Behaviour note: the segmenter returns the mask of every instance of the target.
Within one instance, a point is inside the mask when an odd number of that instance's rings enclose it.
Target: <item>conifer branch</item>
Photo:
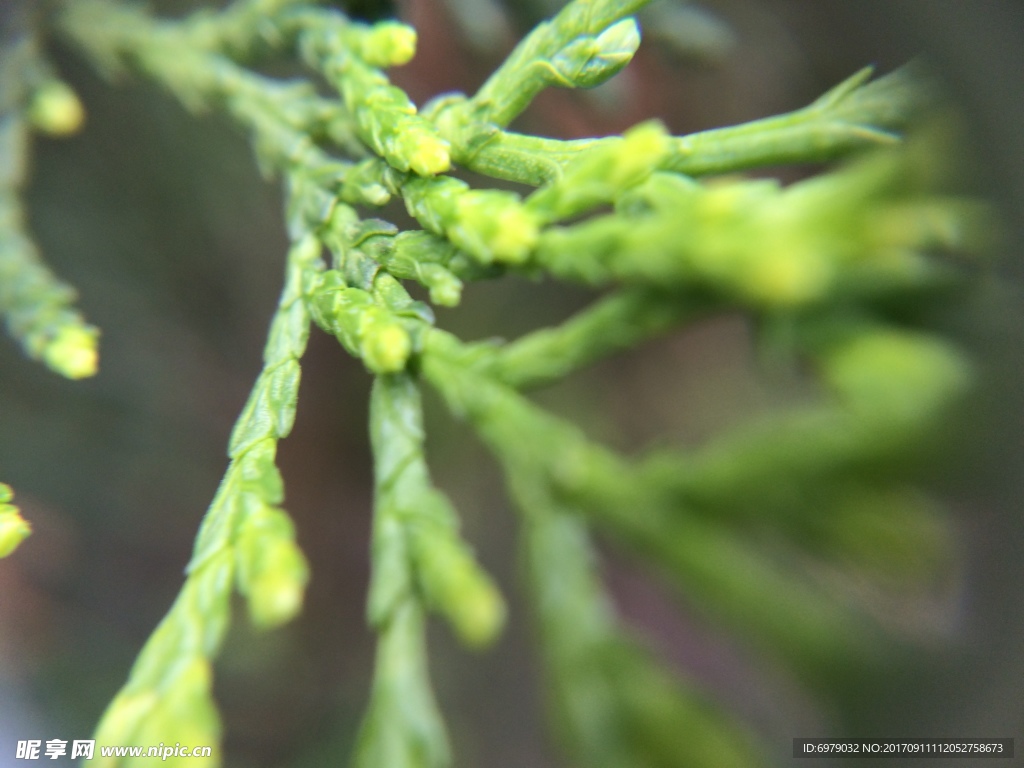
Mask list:
[[[108,76],[140,75],[160,85],[189,109],[226,113],[250,139],[263,173],[282,179],[290,248],[259,374],[230,436],[225,476],[202,522],[180,595],[148,641],[97,728],[100,743],[218,743],[222,724],[213,698],[213,667],[228,627],[232,592],[242,593],[255,626],[277,627],[299,614],[309,573],[284,501],[275,450],[295,422],[301,359],[312,323],[330,335],[374,377],[370,417],[375,489],[368,621],[378,636],[372,692],[353,757],[361,768],[446,768],[453,760],[427,667],[426,622],[430,612],[443,616],[463,643],[478,648],[495,641],[505,621],[504,599],[460,532],[457,511],[431,480],[426,458],[420,386],[430,384],[456,416],[467,420],[497,459],[521,514],[521,541],[553,712],[568,750],[581,766],[759,765],[757,739],[683,676],[668,675],[615,615],[601,581],[589,535],[596,529],[634,551],[715,622],[726,624],[824,692],[839,673],[869,661],[885,642],[884,629],[853,601],[838,600],[800,565],[808,558],[850,564],[879,579],[928,580],[952,557],[940,512],[898,465],[922,446],[971,384],[971,364],[943,334],[890,313],[881,298],[922,297],[934,286],[961,286],[968,274],[942,255],[982,252],[997,228],[983,203],[937,188],[929,164],[937,154],[927,138],[902,139],[933,95],[928,79],[911,67],[872,81],[866,68],[796,112],[676,137],[653,119],[616,136],[565,141],[507,130],[543,89],[597,86],[626,66],[641,43],[634,15],[645,0],[576,0],[527,36],[475,95],[445,94],[419,109],[384,71],[414,57],[416,32],[397,21],[368,25],[306,0],[243,0],[169,21],[117,0],[68,0],[55,17],[60,29]],[[739,313],[755,324],[786,323],[795,358],[812,370],[823,394],[814,402],[741,425],[692,450],[665,448],[628,458],[589,439],[581,428],[537,406],[522,393],[720,311]],[[0,52],[0,309],[27,352],[72,379],[94,373],[96,333],[73,308],[73,293],[43,265],[25,231],[21,202],[30,127],[61,134],[81,121],[80,106],[27,39]],[[465,342],[436,327],[432,305],[457,306],[465,283],[510,273],[541,274],[610,291],[558,327],[541,328],[509,342]],[[703,179],[773,164],[833,161],[854,154],[853,160],[786,187],[772,180]],[[9,554],[30,531],[0,484],[0,557]],[[250,62],[270,55],[304,61],[307,74],[284,81],[255,72]],[[525,194],[470,184],[450,174],[457,167],[536,188]],[[403,230],[374,213],[397,197],[422,228]],[[405,280],[424,286],[430,302],[414,299]]]

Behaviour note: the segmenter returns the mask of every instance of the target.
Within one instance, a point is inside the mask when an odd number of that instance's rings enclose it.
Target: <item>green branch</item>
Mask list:
[[[551,85],[571,88],[595,86],[611,77],[628,63],[639,44],[639,33],[635,21],[627,17],[649,0],[595,0],[570,3],[553,19],[540,25],[523,40],[470,101],[456,109],[473,122],[505,126],[529,104],[537,93]]]
[[[318,264],[320,243],[309,235],[290,250],[285,285],[264,352],[264,367],[233,430],[229,446],[230,464],[200,528],[185,583],[177,600],[145,645],[126,682],[106,710],[95,735],[101,744],[159,743],[218,744],[221,725],[212,696],[212,662],[218,652],[230,620],[230,600],[234,584],[247,599],[250,616],[256,626],[273,627],[289,621],[300,611],[309,568],[296,544],[293,523],[279,506],[283,499],[283,483],[274,462],[277,442],[290,432],[294,417],[299,375],[298,361],[305,349],[310,323],[303,292]],[[112,758],[103,764],[116,765]]]
[[[909,124],[932,101],[931,85],[918,66],[909,65],[868,83],[872,68],[864,68],[803,109],[734,126],[713,129],[671,139],[666,154],[656,168],[696,177],[726,174],[765,166],[824,162],[842,158],[854,152],[896,143]],[[557,182],[572,163],[591,162],[590,157],[620,144],[624,138],[610,137],[567,141],[526,135],[503,130],[494,125],[470,122],[468,107],[461,100],[448,97],[427,108],[436,113],[441,132],[452,144],[453,158],[480,174],[536,186]]]
[[[217,743],[221,729],[211,672],[230,620],[230,596],[238,589],[256,626],[279,626],[299,613],[309,572],[288,514],[274,454],[295,419],[300,369],[311,322],[332,336],[374,376],[370,421],[375,489],[368,621],[379,636],[372,690],[353,758],[361,768],[446,768],[453,759],[428,674],[427,614],[440,614],[467,646],[493,643],[505,621],[504,600],[460,532],[457,511],[429,477],[419,379],[436,389],[455,416],[467,419],[500,463],[523,520],[520,538],[554,717],[573,760],[590,768],[759,765],[755,741],[694,685],[664,670],[616,618],[595,562],[590,526],[637,553],[712,620],[737,630],[820,691],[883,647],[883,634],[861,603],[836,597],[804,564],[810,560],[900,586],[935,579],[952,557],[941,515],[900,464],[928,441],[971,381],[969,366],[955,346],[925,327],[912,328],[888,308],[965,277],[941,256],[981,252],[997,230],[982,204],[937,187],[933,165],[946,151],[929,139],[899,140],[932,95],[925,78],[908,68],[871,82],[865,69],[797,112],[679,137],[650,120],[618,136],[566,141],[505,130],[543,89],[595,87],[627,65],[639,45],[638,0],[576,0],[527,36],[474,96],[444,94],[420,109],[383,71],[413,58],[416,33],[397,21],[368,25],[303,0],[243,0],[169,21],[117,0],[69,0],[58,7],[56,24],[108,76],[135,72],[165,88],[190,109],[227,113],[250,138],[262,171],[283,179],[290,250],[258,377],[229,439],[227,470],[200,528],[181,593],[146,645],[97,729],[100,744]],[[792,351],[823,391],[817,401],[740,425],[689,451],[665,448],[628,459],[588,439],[581,429],[536,406],[521,393],[719,311],[789,328]],[[95,372],[95,332],[72,307],[73,292],[44,267],[24,229],[22,203],[29,129],[65,133],[81,122],[81,107],[27,38],[0,52],[0,309],[27,352],[72,378]],[[537,329],[509,343],[465,343],[436,327],[432,305],[458,305],[465,283],[513,272],[611,288],[610,293],[558,326]],[[700,179],[768,165],[827,161],[885,146],[789,187],[770,180]],[[30,531],[0,485],[0,557],[9,554]],[[304,60],[308,74],[285,82],[254,72],[245,62],[265,55]],[[527,194],[470,184],[447,173],[455,166],[537,188]],[[423,229],[410,231],[364,214],[396,198]],[[412,298],[406,279],[426,288],[430,303]]]
[[[93,376],[98,368],[98,329],[88,324],[74,305],[77,295],[73,288],[56,277],[43,261],[27,230],[20,196],[27,177],[31,128],[59,137],[74,132],[83,122],[83,110],[73,92],[56,78],[37,50],[34,38],[24,37],[0,48],[0,315],[4,318],[8,333],[19,342],[26,355],[43,362],[54,371],[68,378],[77,379]]]
[[[871,67],[861,70],[801,110],[736,126],[710,130],[674,139],[672,155],[662,167],[667,170],[698,176],[729,173],[765,166],[829,161],[854,151],[897,142],[901,133],[929,101],[930,85],[917,68],[908,66],[870,83]]]

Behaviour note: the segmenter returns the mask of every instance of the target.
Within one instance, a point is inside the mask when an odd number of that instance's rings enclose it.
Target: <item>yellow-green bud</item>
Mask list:
[[[466,192],[455,199],[455,226],[449,224],[448,235],[454,243],[484,262],[495,261],[511,263],[523,263],[536,244],[539,234],[538,218],[532,211],[523,206],[514,194],[498,191]]]
[[[450,622],[460,639],[469,646],[481,647],[494,641],[502,630],[506,616],[504,600],[490,577],[479,565],[466,545],[453,532],[431,531],[427,529],[418,533],[413,542],[419,579],[427,598]]]
[[[409,335],[403,327],[396,323],[386,322],[372,325],[367,328],[361,344],[362,357],[366,365],[372,372],[380,374],[395,373],[404,369],[411,353],[412,344]]]
[[[382,22],[373,26],[364,37],[360,52],[367,64],[378,67],[400,66],[409,62],[415,54],[417,39],[415,29],[397,22]]]
[[[792,307],[811,302],[822,297],[832,282],[832,271],[820,256],[795,245],[784,248],[770,249],[756,258],[749,268],[736,276],[740,289],[750,297],[768,306],[783,307]]]
[[[88,326],[69,325],[62,328],[43,350],[43,359],[51,369],[70,379],[78,379],[90,377],[96,374],[98,369],[98,330]]]
[[[568,166],[559,180],[533,194],[526,205],[548,221],[570,217],[594,206],[614,201],[619,193],[640,183],[654,171],[670,149],[669,137],[663,125],[654,120],[635,126],[625,133],[622,139],[584,155]]]
[[[9,555],[31,534],[31,527],[27,521],[22,518],[17,507],[7,503],[14,497],[8,485],[0,484],[0,559]]]
[[[608,174],[607,182],[610,186],[621,188],[632,186],[648,176],[670,149],[670,138],[663,124],[657,121],[649,121],[635,126],[624,133],[622,142],[611,155],[612,162],[607,169]]]
[[[435,264],[425,264],[420,267],[420,272],[429,291],[431,302],[440,306],[453,307],[459,305],[463,285],[461,281],[445,268]]]
[[[50,80],[42,85],[35,93],[30,104],[28,115],[33,125],[48,135],[57,136],[66,136],[77,132],[84,123],[85,111],[78,97],[69,86],[58,80]]]
[[[260,627],[274,627],[288,622],[298,614],[302,607],[306,584],[308,580],[308,567],[305,559],[295,543],[288,539],[277,539],[256,545],[268,548],[260,554],[259,571],[248,586],[248,603],[250,616],[254,624]]]
[[[501,632],[506,618],[505,604],[498,590],[469,557],[464,557],[453,564],[453,572],[447,575],[450,580],[445,586],[448,590],[444,597],[446,603],[442,607],[463,642],[472,647],[483,647],[493,642]]]
[[[431,133],[417,130],[411,134],[406,134],[407,138],[399,137],[399,143],[411,169],[420,176],[432,176],[449,170],[451,162],[448,142]]]

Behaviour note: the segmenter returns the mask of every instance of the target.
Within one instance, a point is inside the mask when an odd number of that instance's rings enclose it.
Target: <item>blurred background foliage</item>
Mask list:
[[[261,180],[246,143],[222,118],[189,116],[166,95],[138,81],[111,88],[56,39],[48,49],[87,107],[87,128],[73,140],[37,140],[27,198],[32,231],[52,268],[80,290],[80,308],[102,330],[100,376],[71,383],[22,358],[13,342],[0,341],[0,478],[11,484],[36,533],[0,567],[0,766],[14,765],[13,741],[24,738],[86,738],[146,638],[174,599],[197,526],[223,472],[228,433],[256,374],[286,250],[279,189]],[[1024,16],[1012,2],[927,0],[825,4],[812,0],[707,0],[688,23],[704,31],[700,58],[666,43],[675,19],[648,19],[644,45],[626,72],[594,92],[546,91],[519,123],[524,130],[567,138],[616,133],[648,117],[659,116],[676,135],[799,108],[868,62],[884,73],[921,53],[944,78],[966,126],[965,185],[991,195],[1012,225],[1000,275],[941,320],[978,355],[983,375],[978,396],[950,431],[957,448],[926,475],[951,506],[961,564],[939,594],[877,605],[889,624],[922,644],[914,662],[861,681],[826,709],[736,639],[704,625],[652,581],[641,563],[606,548],[605,573],[624,615],[667,657],[754,725],[784,760],[794,737],[829,733],[1012,736],[1024,747],[1024,600],[1020,362],[1020,213],[1024,208],[1021,86]],[[305,362],[297,424],[279,454],[288,500],[314,573],[303,617],[284,629],[260,635],[238,620],[218,665],[217,694],[224,712],[228,766],[317,766],[345,761],[367,696],[373,643],[364,621],[372,476],[366,425],[369,377],[325,335],[315,331]],[[517,533],[497,469],[468,432],[427,399],[428,457],[438,484],[450,493],[484,562],[511,599],[509,630],[494,650],[477,656],[461,651],[443,626],[431,630],[432,671],[461,767],[557,766],[543,730],[533,655],[510,542]],[[627,451],[657,443],[690,444],[800,392],[762,375],[743,319],[721,316],[600,365],[538,395],[544,404],[582,424],[590,435]],[[420,31],[417,58],[391,75],[419,103],[444,90],[474,91],[523,31],[552,10],[545,1],[403,0],[393,10]],[[439,311],[439,325],[467,339],[514,335],[565,318],[591,296],[572,286],[505,280],[468,286],[459,309]],[[153,7],[174,16],[202,4],[168,0]],[[358,13],[379,14],[378,4],[355,4]]]

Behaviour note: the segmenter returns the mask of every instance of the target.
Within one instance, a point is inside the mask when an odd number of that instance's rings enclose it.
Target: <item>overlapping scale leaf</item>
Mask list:
[[[465,182],[448,177],[435,179],[414,179],[403,184],[402,189],[407,210],[431,232],[448,237],[452,243],[485,264],[493,262],[520,263],[526,259],[538,239],[540,219],[523,205],[514,193],[498,190],[471,190]]]
[[[128,681],[111,702],[97,727],[95,738],[100,744],[173,743],[215,745],[219,743],[221,725],[212,694],[212,658],[221,642],[229,620],[232,567],[230,554],[222,553],[208,561],[190,576],[171,609],[148,640],[131,671]],[[99,765],[112,766],[119,764],[118,757],[101,755]],[[213,765],[220,765],[219,746],[213,757]]]
[[[602,204],[613,203],[619,194],[644,180],[659,167],[669,151],[668,134],[659,123],[647,123],[635,127],[626,132],[620,141],[603,145],[591,152],[584,153],[577,161],[570,163],[556,181],[530,196],[526,204],[529,209],[538,213],[548,221],[566,219]]]
[[[369,707],[357,736],[353,765],[359,768],[446,768],[451,764],[450,747],[430,684],[426,666],[425,625],[423,610],[410,595],[395,605],[387,620],[378,626],[379,635]]]
[[[489,642],[499,630],[504,613],[498,593],[457,534],[454,513],[442,495],[430,486],[423,453],[423,437],[418,390],[406,374],[377,377],[371,401],[371,435],[375,458],[375,501],[373,535],[373,565],[368,609],[370,621],[379,633],[371,700],[357,740],[353,764],[362,768],[443,768],[451,763],[448,742],[431,688],[426,663],[424,606],[432,606],[444,614],[467,643]]]
[[[599,85],[615,75],[630,62],[640,43],[640,33],[635,19],[627,18],[612,25],[597,35],[583,35],[576,38],[557,52],[550,60],[551,66],[558,78],[556,84],[570,87],[589,88]]]
[[[314,306],[318,323],[335,336],[350,353],[362,359],[369,370],[375,373],[393,373],[404,369],[412,350],[411,338],[403,323],[388,309],[380,304],[369,291],[349,286],[338,271],[329,271],[315,293]]]
[[[372,403],[372,431],[378,488],[376,510],[385,542],[397,537],[402,537],[405,563],[395,562],[392,567],[405,569],[410,575],[407,588],[415,588],[427,605],[445,615],[461,638],[469,644],[478,645],[492,641],[503,626],[505,610],[500,596],[491,579],[481,569],[468,546],[459,536],[457,516],[446,497],[431,486],[423,452],[423,429],[419,393],[414,383],[405,375],[379,377],[375,385]]]
[[[402,89],[391,85],[386,77],[377,67],[406,62],[415,50],[415,33],[403,25],[388,22],[372,27],[344,22],[339,16],[324,14],[313,17],[315,21],[303,34],[303,50],[308,61],[322,70],[335,85],[355,119],[358,136],[396,169],[429,176],[446,171],[451,166],[448,145],[432,124],[418,115],[415,106]]]

